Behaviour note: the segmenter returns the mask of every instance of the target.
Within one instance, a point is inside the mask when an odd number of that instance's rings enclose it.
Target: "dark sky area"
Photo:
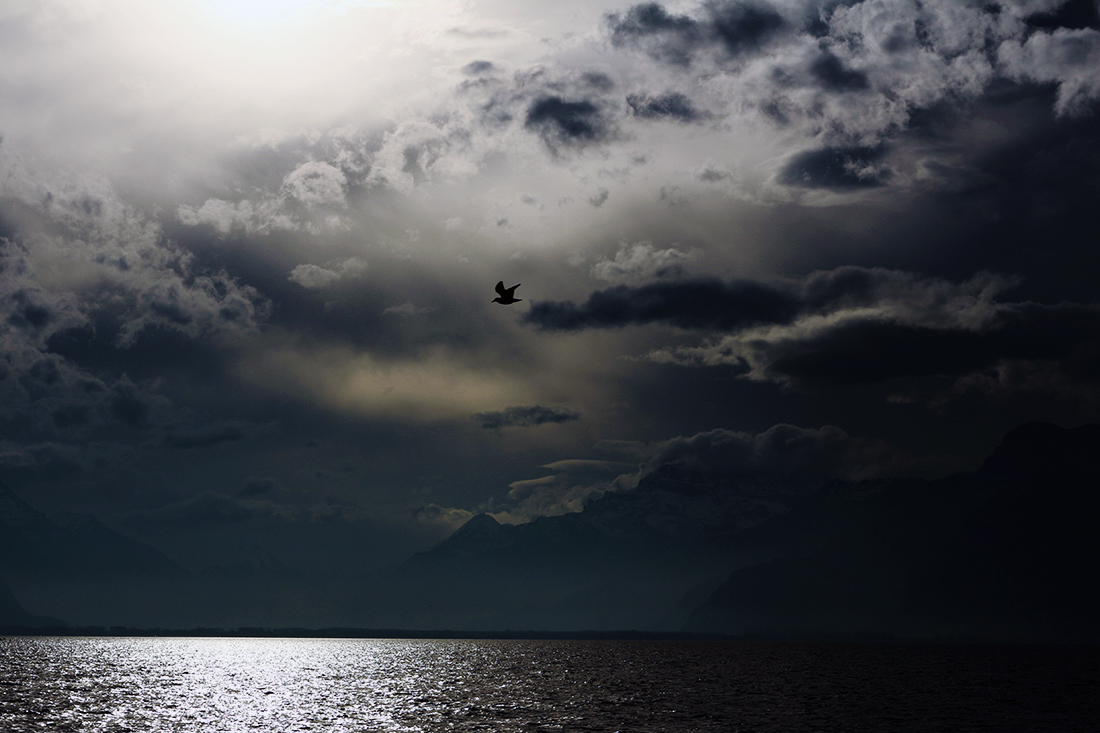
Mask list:
[[[485,0],[109,3],[15,0],[0,11],[0,480],[35,511],[88,514],[196,574],[242,561],[336,584],[390,571],[482,513],[515,526],[576,511],[608,492],[628,493],[673,462],[706,475],[860,480],[941,477],[976,469],[1013,427],[1034,420],[1075,428],[1100,416],[1100,253],[1096,234],[1100,184],[1100,18],[1094,0],[725,0],[667,3],[566,0],[548,5]],[[28,590],[15,596],[39,614],[107,622]],[[341,623],[400,622],[402,617],[340,611]],[[496,281],[519,285],[513,306],[492,304]]]

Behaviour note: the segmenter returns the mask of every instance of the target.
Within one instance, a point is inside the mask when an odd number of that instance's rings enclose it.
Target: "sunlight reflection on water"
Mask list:
[[[963,730],[1077,730],[1082,720],[1096,720],[1100,695],[1096,649],[925,645],[830,645],[639,642],[190,638],[14,638],[0,638],[0,729],[7,731],[506,731],[640,731]]]

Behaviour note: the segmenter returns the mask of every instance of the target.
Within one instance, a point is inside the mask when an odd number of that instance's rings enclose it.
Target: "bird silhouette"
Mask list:
[[[496,291],[500,297],[495,298],[492,302],[504,305],[509,305],[523,300],[514,297],[515,291],[520,285],[520,283],[510,288],[504,288],[503,281],[499,281],[495,287]]]

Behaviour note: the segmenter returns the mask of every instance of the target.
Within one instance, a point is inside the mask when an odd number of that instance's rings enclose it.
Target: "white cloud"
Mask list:
[[[592,266],[591,271],[594,277],[601,280],[618,283],[635,282],[643,279],[678,275],[689,261],[693,259],[693,255],[674,248],[657,249],[649,242],[642,241],[631,245],[623,244],[612,259],[602,258]]]
[[[306,288],[317,289],[327,287],[344,279],[362,277],[367,272],[368,262],[356,257],[331,261],[322,266],[310,264],[301,264],[292,269],[288,279]]]
[[[347,179],[339,169],[325,162],[311,161],[301,165],[286,176],[282,185],[282,192],[310,209],[323,207],[334,208],[346,208],[346,196]]]
[[[1058,84],[1056,110],[1058,114],[1069,115],[1088,112],[1088,105],[1100,98],[1100,33],[1092,29],[1063,29],[1034,33],[1025,42],[1015,39],[1002,43],[998,55],[1008,74],[1016,78],[1038,82]]]
[[[407,301],[402,304],[385,308],[382,314],[389,314],[403,316],[409,316],[420,315],[432,312],[435,308],[423,307],[418,307],[410,301]]]

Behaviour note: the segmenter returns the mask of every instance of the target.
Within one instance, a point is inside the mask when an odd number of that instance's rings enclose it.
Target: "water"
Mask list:
[[[1094,647],[575,641],[273,639],[221,638],[56,638],[0,637],[0,731],[423,731],[621,731],[625,732],[700,731],[1029,731],[1100,731],[1100,649]]]

